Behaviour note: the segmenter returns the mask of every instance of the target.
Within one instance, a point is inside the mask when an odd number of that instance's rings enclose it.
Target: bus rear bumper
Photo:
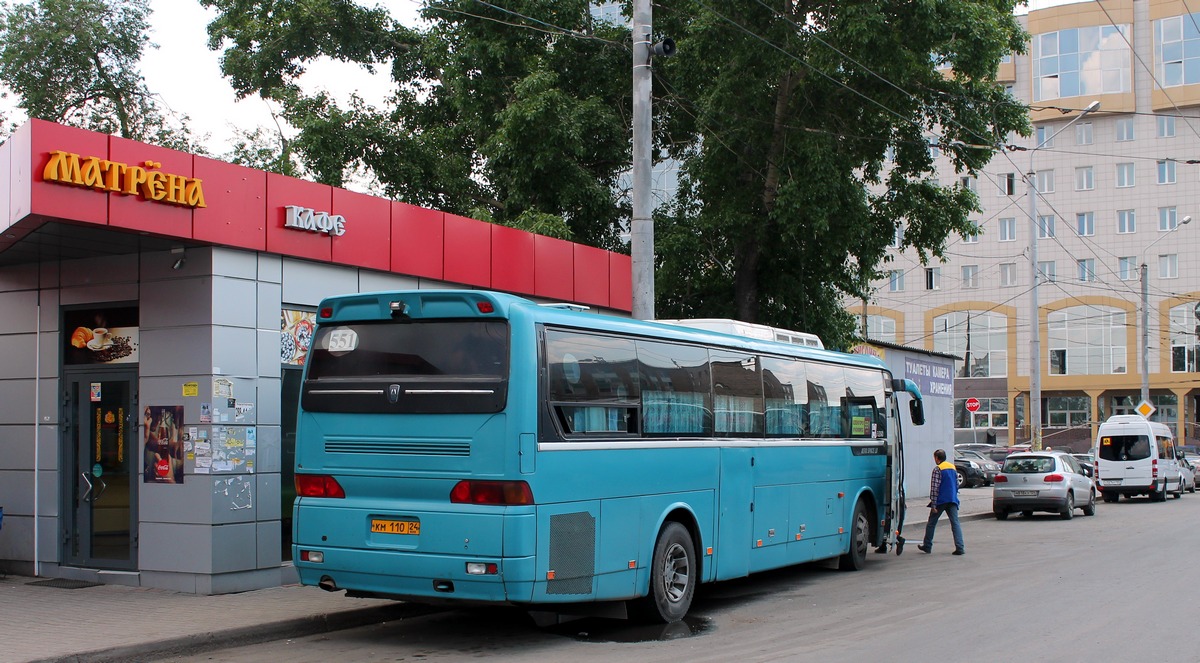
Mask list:
[[[353,551],[344,549],[315,547],[298,544],[294,546],[295,565],[301,584],[321,587],[330,591],[347,590],[351,595],[370,596],[420,602],[467,602],[499,604],[528,602],[532,598],[534,557],[498,558],[423,554],[393,551]],[[476,574],[466,572],[469,564],[495,564],[495,574]],[[323,563],[301,562],[301,551],[322,553]]]

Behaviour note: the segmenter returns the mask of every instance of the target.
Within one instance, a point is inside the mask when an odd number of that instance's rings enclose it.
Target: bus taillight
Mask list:
[[[476,481],[464,480],[457,483],[453,488],[450,494],[450,502],[455,503],[499,505],[528,505],[533,504],[533,497],[531,489],[525,481]]]
[[[328,475],[306,474],[295,474],[295,485],[297,496],[304,497],[345,498],[344,490],[334,477]]]

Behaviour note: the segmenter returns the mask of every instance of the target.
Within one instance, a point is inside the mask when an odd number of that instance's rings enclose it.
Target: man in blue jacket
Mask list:
[[[937,523],[942,513],[946,512],[949,517],[955,546],[954,555],[961,555],[965,554],[963,537],[958,516],[959,503],[957,473],[954,463],[947,461],[945,450],[939,449],[934,452],[935,467],[932,473],[930,496],[930,513],[925,532],[924,543],[917,548],[925,553],[932,553],[932,544]]]

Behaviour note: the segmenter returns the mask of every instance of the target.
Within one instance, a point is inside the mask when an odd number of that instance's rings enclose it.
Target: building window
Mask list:
[[[1077,234],[1081,236],[1091,236],[1095,234],[1094,219],[1094,212],[1084,212],[1082,213],[1077,213]]]
[[[978,288],[978,273],[979,269],[978,265],[964,265],[961,270],[962,278],[962,287],[970,289]]]
[[[978,193],[977,192],[978,187],[976,178],[971,176],[963,176],[959,178],[959,183],[962,188]]]
[[[1131,92],[1131,55],[1129,47],[1122,35],[1130,32],[1128,25],[1073,28],[1035,35],[1032,39],[1033,89],[1034,101],[1104,94]]]
[[[1051,375],[1093,375],[1126,373],[1126,313],[1119,309],[1104,306],[1082,305],[1050,312],[1047,316],[1047,334]]]
[[[1162,207],[1158,208],[1159,230],[1163,232],[1175,230],[1178,226],[1176,208],[1173,206],[1169,207]]]
[[[904,291],[904,270],[892,270],[888,273],[889,283],[889,291],[894,292],[899,292]]]
[[[1015,195],[1015,173],[1001,173],[998,177],[998,194],[1001,196],[1011,196]]]
[[[1135,280],[1139,279],[1138,268],[1136,262],[1136,257],[1118,257],[1118,271],[1120,279],[1126,281]]]
[[[1006,377],[1008,340],[1007,317],[999,314],[976,311],[957,311],[934,318],[934,350],[962,357],[962,364],[958,366],[957,377]]]
[[[1095,259],[1081,259],[1077,260],[1078,274],[1078,280],[1082,282],[1090,282],[1095,281]]]
[[[1091,145],[1093,142],[1093,126],[1091,122],[1081,122],[1075,125],[1076,145]]]
[[[1042,281],[1051,283],[1056,282],[1056,262],[1052,260],[1048,261],[1039,261],[1038,266],[1039,275]]]
[[[898,248],[901,246],[903,238],[903,226],[898,224],[895,228],[891,244],[889,246],[892,248]]]
[[[959,398],[954,400],[953,406],[954,416],[954,428],[959,429],[1006,429],[1008,424],[1008,416],[1007,401],[1003,398],[979,398],[980,405],[977,411],[972,413],[966,409],[966,398]]]
[[[1016,263],[1001,263],[1000,268],[1000,286],[1016,286]]]
[[[1117,215],[1118,227],[1117,232],[1121,234],[1127,234],[1136,232],[1136,215],[1134,210],[1118,210]]]
[[[1157,184],[1176,184],[1176,161],[1170,159],[1166,160],[1157,160]]]
[[[1042,125],[1035,127],[1037,147],[1042,148],[1049,148],[1053,147],[1053,138],[1056,132],[1052,126],[1048,125]]]
[[[1171,372],[1200,372],[1200,316],[1197,312],[1197,304],[1189,302],[1172,307],[1169,314],[1170,322]]]
[[[1061,428],[1086,426],[1091,419],[1090,413],[1091,409],[1090,396],[1053,396],[1046,399],[1047,415],[1046,426]]]
[[[979,235],[976,233],[972,233],[963,236],[963,242],[966,244],[975,244],[979,242]]]
[[[1090,190],[1094,189],[1094,170],[1092,166],[1084,166],[1075,169],[1075,188],[1077,191]]]
[[[867,325],[866,334],[867,338],[889,343],[896,343],[896,320],[890,317],[872,314],[867,316]]]
[[[1168,115],[1159,115],[1157,118],[1157,137],[1162,138],[1175,137],[1175,117]],[[1197,47],[1200,48],[1200,43],[1197,43]]]
[[[1116,120],[1115,126],[1116,138],[1117,142],[1132,141],[1135,139],[1134,122],[1133,118],[1123,118]]]
[[[1200,31],[1196,27],[1200,22],[1200,13],[1191,13],[1162,19],[1154,22],[1154,44],[1157,82],[1164,87],[1170,87],[1200,83]]]
[[[1178,258],[1177,254],[1159,254],[1159,277],[1163,279],[1169,279],[1178,278]]]
[[[1056,236],[1055,229],[1055,215],[1039,215],[1038,219],[1039,223],[1039,230],[1038,234],[1039,238],[1052,238]]]
[[[1000,285],[1005,287],[1010,286],[1015,286],[1017,283],[1017,271],[1015,263],[1004,263],[1000,265]]]
[[[925,290],[940,290],[941,272],[941,268],[937,267],[925,268]]]
[[[1000,241],[1015,241],[1016,237],[1016,218],[999,218],[1000,234]]]
[[[1049,169],[1036,172],[1036,188],[1039,193],[1053,193],[1055,189],[1054,169]]]
[[[1118,188],[1133,187],[1135,182],[1135,176],[1134,163],[1118,163],[1116,166],[1116,185]]]
[[[940,146],[936,144],[929,144],[929,151],[931,159],[936,159],[940,157],[941,153]]]

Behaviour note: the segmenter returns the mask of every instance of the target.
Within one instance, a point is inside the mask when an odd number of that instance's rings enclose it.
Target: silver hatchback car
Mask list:
[[[993,491],[993,512],[996,518],[1003,520],[1012,512],[1020,512],[1027,517],[1037,510],[1058,513],[1062,519],[1071,519],[1076,508],[1082,509],[1084,516],[1094,516],[1096,505],[1096,492],[1093,480],[1086,475],[1076,459],[1063,451],[1016,452],[1008,456],[995,480]]]

